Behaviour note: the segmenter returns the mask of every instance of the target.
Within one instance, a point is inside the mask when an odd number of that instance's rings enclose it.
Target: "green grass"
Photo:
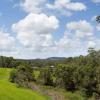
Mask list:
[[[17,88],[15,84],[9,82],[9,77],[11,69],[4,68],[0,68],[0,100],[51,100],[46,96],[40,94],[40,93],[26,89],[21,88]]]

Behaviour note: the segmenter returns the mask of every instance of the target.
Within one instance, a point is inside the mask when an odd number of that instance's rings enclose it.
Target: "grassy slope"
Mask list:
[[[31,91],[31,90],[19,88],[16,87],[15,84],[13,84],[8,81],[9,77],[9,72],[10,74],[11,69],[8,69],[0,68],[0,100],[50,100],[48,98],[44,96],[39,94],[39,93]]]

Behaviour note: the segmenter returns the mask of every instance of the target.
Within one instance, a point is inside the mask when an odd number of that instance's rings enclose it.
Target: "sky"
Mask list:
[[[88,50],[88,48],[92,47],[99,51],[100,47],[100,24],[96,22],[96,16],[100,15],[100,0],[1,0],[0,3],[0,55],[7,56],[11,56],[15,58],[28,59],[40,58],[57,57],[69,57],[82,55],[86,55]]]

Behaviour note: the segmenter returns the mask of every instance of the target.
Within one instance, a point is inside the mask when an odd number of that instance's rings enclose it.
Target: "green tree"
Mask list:
[[[10,77],[10,81],[15,83],[19,86],[26,87],[30,87],[29,84],[34,81],[35,81],[34,74],[33,73],[33,69],[28,65],[24,66],[26,65],[21,65],[16,68],[18,69],[14,69],[11,73]]]
[[[76,70],[75,66],[71,65],[59,64],[61,65],[59,65],[56,67],[55,72],[56,84],[59,86],[71,91],[74,91],[76,87],[75,84],[75,77],[74,73],[75,75],[75,70]]]
[[[53,76],[52,68],[50,67],[44,67],[46,68],[42,68],[40,72],[39,79],[41,80],[42,84],[50,86],[51,86],[55,85],[53,83],[53,78],[52,74]]]

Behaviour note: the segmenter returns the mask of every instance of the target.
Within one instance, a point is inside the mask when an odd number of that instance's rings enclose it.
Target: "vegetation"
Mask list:
[[[25,87],[25,86],[29,88],[28,84],[29,84],[31,80],[31,82],[35,82],[36,79],[36,82],[43,85],[56,87],[64,89],[67,91],[73,92],[80,91],[84,96],[84,97],[88,98],[92,97],[96,99],[96,98],[100,98],[100,51],[96,51],[92,48],[91,48],[87,51],[90,53],[86,56],[82,56],[70,58],[66,58],[66,61],[64,58],[64,63],[58,62],[60,63],[56,63],[56,66],[49,66],[50,62],[49,61],[48,67],[44,66],[44,67],[37,68],[39,72],[37,77],[32,76],[34,71],[34,67],[33,68],[30,64],[30,67],[24,66],[20,65],[22,66],[17,67],[17,69],[12,72],[10,77],[12,81],[13,82],[14,82],[21,86]],[[36,71],[36,66],[35,69]],[[31,69],[32,67],[33,69]]]
[[[49,67],[48,67],[41,69],[40,72],[39,80],[41,80],[41,83],[44,85],[53,86],[54,85],[53,82],[52,69]]]
[[[19,87],[22,87],[20,86],[25,87],[30,87],[30,83],[33,81],[35,81],[33,73],[33,69],[27,65],[25,66],[21,65],[20,64],[16,70],[15,69],[11,72],[10,79],[11,82],[18,84]]]
[[[9,76],[12,69],[2,68],[0,68],[0,100],[49,100],[49,98],[44,95],[42,95],[39,93],[35,91],[35,92],[30,90],[21,88],[17,88],[15,84],[9,82]]]
[[[80,96],[84,96],[84,98],[92,100],[98,100],[99,97],[100,99],[100,50],[97,51],[92,48],[89,48],[87,56],[72,57],[61,59],[53,60],[38,60],[38,64],[36,60],[17,60],[12,58],[1,57],[1,62],[0,63],[5,67],[11,65],[15,63],[16,66],[15,67],[11,72],[10,77],[10,82],[15,83],[16,83],[18,87],[23,87],[33,89],[34,85],[34,83],[43,86],[43,85],[48,87],[49,86],[55,89],[56,88],[58,88],[58,90],[55,92],[59,91],[59,89],[64,89],[67,92],[71,92],[75,94],[77,91],[82,95]],[[0,78],[3,77],[1,73]],[[8,82],[7,84],[12,84]],[[43,61],[44,61],[44,65],[43,66]],[[12,65],[11,68],[13,68]],[[63,95],[65,94],[63,93],[62,93]],[[2,83],[1,81],[0,84]],[[73,98],[72,100],[74,100]],[[2,59],[3,58],[3,61]]]

